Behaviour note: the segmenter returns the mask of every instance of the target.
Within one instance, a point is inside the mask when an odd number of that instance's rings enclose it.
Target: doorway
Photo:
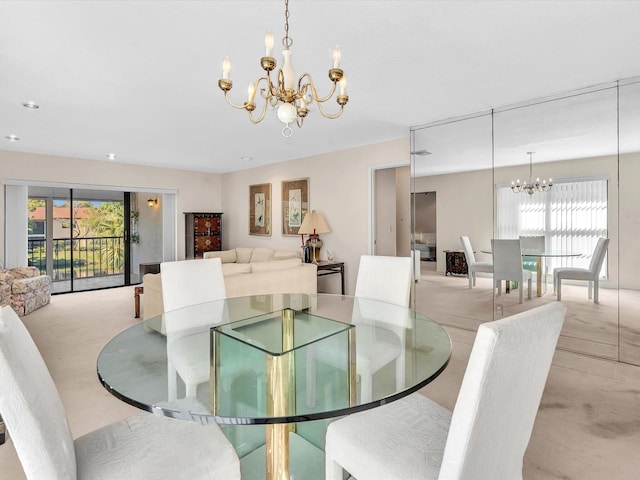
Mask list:
[[[434,262],[432,270],[435,270],[436,253],[437,223],[437,195],[435,191],[426,191],[412,194],[414,205],[414,220],[415,224],[413,233],[414,235],[414,247],[419,253],[421,262]]]
[[[371,229],[371,243],[370,252],[375,255],[400,256],[411,256],[411,198],[409,194],[410,188],[410,168],[407,164],[399,166],[380,166],[371,169],[372,212]]]

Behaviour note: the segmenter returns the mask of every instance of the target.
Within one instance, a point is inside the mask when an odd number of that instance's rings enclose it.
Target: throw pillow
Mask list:
[[[251,255],[253,250],[253,248],[245,247],[236,247],[237,258],[237,262],[240,263],[250,263],[251,259]]]
[[[250,262],[252,263],[269,261],[274,257],[275,250],[271,248],[254,248],[252,253]]]
[[[203,258],[220,258],[222,264],[230,263],[234,263],[237,261],[237,257],[236,250],[232,249],[233,250],[219,251],[212,251],[203,253]]]

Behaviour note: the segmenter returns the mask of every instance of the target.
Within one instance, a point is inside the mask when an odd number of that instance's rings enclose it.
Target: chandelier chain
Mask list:
[[[282,40],[282,43],[285,48],[285,49],[289,49],[292,45],[293,44],[293,40],[289,37],[289,15],[288,0],[285,0],[285,35]]]

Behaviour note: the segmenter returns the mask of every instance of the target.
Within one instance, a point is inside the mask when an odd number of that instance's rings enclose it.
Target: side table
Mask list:
[[[160,273],[160,262],[149,262],[145,263],[139,263],[139,272],[140,280],[142,280],[145,274],[149,273],[153,274]],[[140,295],[144,293],[143,286],[134,286],[134,318],[140,318]]]
[[[446,257],[446,267],[445,276],[449,274],[466,275],[468,274],[468,267],[466,261],[465,255],[463,250],[444,250]]]
[[[319,277],[327,275],[335,274],[339,273],[341,277],[341,294],[346,295],[345,281],[344,274],[344,262],[326,261],[318,261],[317,266],[317,276]]]

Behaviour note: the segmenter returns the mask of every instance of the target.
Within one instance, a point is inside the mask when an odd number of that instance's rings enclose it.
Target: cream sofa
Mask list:
[[[221,259],[227,297],[231,298],[250,295],[274,294],[283,293],[317,293],[317,265],[303,263],[298,252],[277,250],[268,248],[255,248],[240,247],[226,251],[206,252],[203,258],[213,258],[217,257]],[[143,278],[144,293],[143,298],[143,320],[163,313],[161,278],[160,274],[146,274]]]

